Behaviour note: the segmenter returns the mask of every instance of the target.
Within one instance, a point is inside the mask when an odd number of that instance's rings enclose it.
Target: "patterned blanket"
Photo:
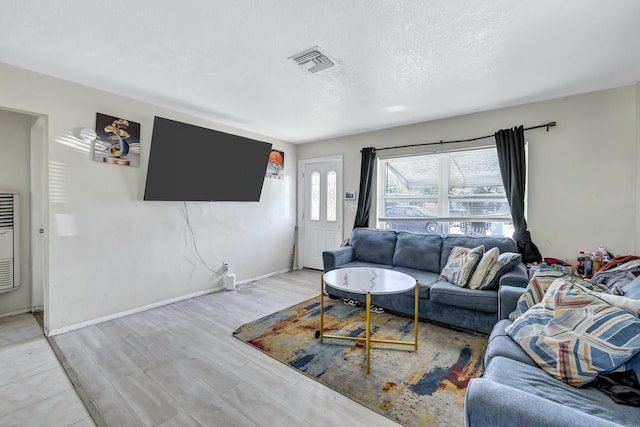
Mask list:
[[[570,385],[578,387],[592,381],[598,374],[611,372],[621,367],[640,352],[640,320],[628,311],[612,305],[588,287],[559,277],[551,283],[540,302],[530,308],[516,319],[512,325],[507,328],[507,332],[527,353],[540,367],[556,378]]]

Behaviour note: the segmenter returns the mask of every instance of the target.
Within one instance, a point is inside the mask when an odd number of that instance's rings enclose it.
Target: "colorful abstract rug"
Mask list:
[[[366,374],[364,345],[353,341],[325,339],[323,344],[315,337],[319,327],[319,298],[314,298],[242,326],[233,333],[235,337],[359,403],[405,426],[464,426],[463,404],[466,387],[471,379],[481,374],[482,356],[486,348],[488,336],[452,329],[434,323],[420,322],[418,351],[414,351],[412,346],[374,344],[371,351],[371,374]],[[365,313],[363,307],[356,307],[325,297],[325,333],[364,337]],[[372,337],[393,340],[413,340],[413,320],[387,313],[372,314]]]

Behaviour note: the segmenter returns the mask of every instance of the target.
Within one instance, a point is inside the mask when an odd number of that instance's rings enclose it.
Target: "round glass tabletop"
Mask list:
[[[357,293],[386,294],[401,293],[414,288],[417,283],[415,279],[407,274],[393,270],[367,267],[353,267],[336,269],[328,272],[323,275],[324,283],[338,289]]]

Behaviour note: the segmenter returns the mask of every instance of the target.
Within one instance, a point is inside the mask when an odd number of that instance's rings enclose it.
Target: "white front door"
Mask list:
[[[302,240],[301,245],[302,267],[317,269],[323,270],[322,251],[339,247],[342,241],[342,158],[334,160],[308,161],[303,162],[302,174],[303,188],[301,200],[302,224]]]

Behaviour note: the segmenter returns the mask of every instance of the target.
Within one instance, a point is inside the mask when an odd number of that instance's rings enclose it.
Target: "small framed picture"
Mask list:
[[[345,191],[345,199],[348,200],[355,200],[355,192],[351,192],[347,191],[346,193]]]
[[[270,153],[268,162],[267,167],[266,177],[274,179],[283,179],[284,157],[285,153],[283,151],[273,150]]]
[[[93,158],[95,161],[126,166],[138,166],[140,159],[140,124],[129,120],[113,116],[97,113],[96,116],[96,137],[93,146]]]

